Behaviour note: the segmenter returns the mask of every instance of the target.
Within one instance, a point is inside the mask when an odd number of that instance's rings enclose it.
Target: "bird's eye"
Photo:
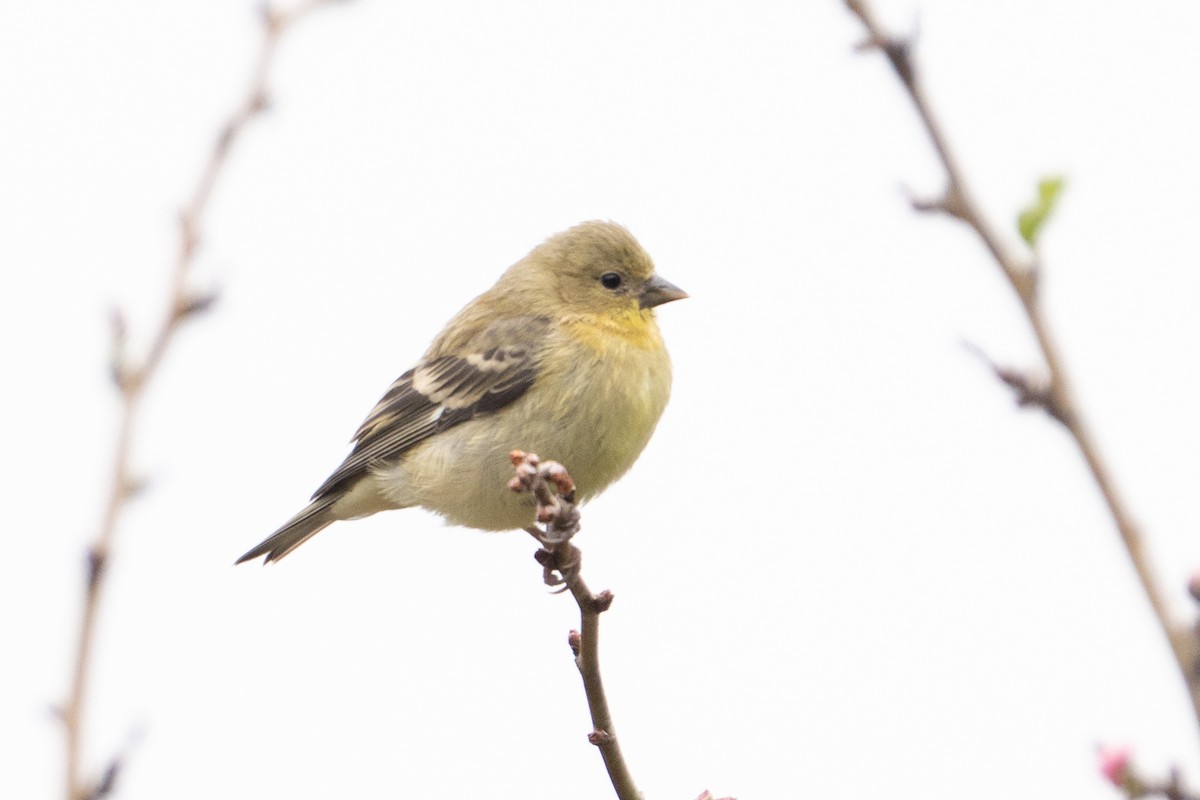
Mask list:
[[[622,276],[618,273],[610,272],[603,274],[600,278],[601,284],[607,289],[614,290],[620,287],[622,283]]]

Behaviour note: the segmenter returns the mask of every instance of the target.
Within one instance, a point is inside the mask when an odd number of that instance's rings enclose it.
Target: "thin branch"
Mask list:
[[[509,485],[514,492],[532,492],[537,501],[537,519],[545,528],[533,526],[526,529],[543,547],[535,555],[544,570],[544,580],[550,586],[566,586],[580,608],[581,630],[569,632],[568,641],[581,675],[594,729],[588,736],[589,742],[598,748],[619,800],[639,800],[642,796],[638,790],[620,749],[602,680],[599,657],[599,616],[611,606],[613,594],[606,590],[593,595],[580,575],[581,552],[570,541],[579,528],[579,513],[575,503],[573,482],[565,468],[555,462],[542,463],[536,455],[517,450],[510,455],[516,476]]]
[[[844,0],[848,9],[860,19],[869,36],[861,48],[882,50],[907,91],[941,161],[947,180],[945,195],[939,203],[927,204],[920,210],[940,210],[961,220],[978,235],[1018,296],[1042,354],[1049,383],[1037,402],[1051,417],[1062,423],[1077,445],[1106,504],[1161,629],[1166,636],[1190,696],[1198,725],[1200,721],[1200,681],[1196,677],[1197,642],[1191,631],[1172,620],[1161,584],[1147,556],[1143,536],[1118,488],[1090,430],[1082,417],[1058,345],[1051,334],[1037,291],[1040,264],[1036,252],[1013,253],[973,199],[950,146],[928,100],[912,55],[912,40],[891,35],[883,29],[866,0]],[[1029,404],[1034,396],[1022,390],[1031,384],[1011,371],[1003,374],[997,369],[997,376],[1018,392],[1018,400]]]
[[[1099,771],[1104,778],[1131,800],[1146,797],[1162,796],[1168,800],[1200,800],[1198,796],[1183,786],[1178,769],[1173,767],[1168,770],[1167,778],[1158,778],[1148,777],[1132,764],[1132,750],[1126,746],[1108,746],[1102,745],[1098,748],[1099,764]]]
[[[246,94],[222,128],[189,201],[180,212],[179,242],[164,313],[141,363],[135,362],[126,351],[126,325],[119,311],[113,313],[111,372],[122,404],[111,470],[112,478],[108,498],[96,536],[88,548],[85,593],[68,697],[60,710],[66,737],[65,774],[67,800],[88,800],[110,795],[122,765],[121,758],[112,759],[100,778],[86,781],[82,775],[82,744],[90,662],[100,601],[120,517],[126,504],[142,486],[131,470],[131,450],[140,402],[180,327],[208,309],[216,300],[215,292],[197,292],[188,286],[189,273],[200,239],[200,228],[214,187],[225,166],[229,151],[250,120],[266,108],[266,78],[281,36],[299,19],[326,0],[309,0],[288,11],[278,11],[268,8],[262,11],[263,35],[260,52]]]

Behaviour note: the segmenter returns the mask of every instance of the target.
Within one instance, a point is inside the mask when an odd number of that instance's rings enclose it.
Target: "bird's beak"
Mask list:
[[[652,274],[645,283],[641,292],[638,296],[639,308],[648,309],[672,301],[687,298],[689,294],[667,281],[656,274]]]

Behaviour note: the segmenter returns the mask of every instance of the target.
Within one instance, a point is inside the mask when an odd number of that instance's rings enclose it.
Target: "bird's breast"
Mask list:
[[[650,333],[659,346],[646,348],[640,338],[606,339],[598,349],[580,341],[581,346],[560,350],[554,364],[545,364],[548,373],[561,373],[561,377],[548,380],[545,385],[551,391],[539,399],[546,407],[536,412],[551,420],[558,435],[554,445],[536,453],[563,463],[575,479],[580,496],[586,499],[600,492],[629,469],[647,444],[666,406],[671,386],[671,366],[655,325]]]

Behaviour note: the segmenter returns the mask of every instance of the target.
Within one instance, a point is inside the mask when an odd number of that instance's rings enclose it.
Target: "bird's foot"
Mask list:
[[[534,557],[543,568],[543,578],[545,585],[556,588],[556,593],[565,591],[571,582],[579,576],[581,564],[581,551],[569,542],[547,543],[543,537],[540,529],[532,527],[527,529],[543,546],[535,552]]]
[[[543,463],[536,454],[515,450],[509,455],[516,475],[508,485],[513,492],[533,494],[536,504],[536,521],[542,525],[531,525],[525,529],[543,546],[534,556],[543,567],[545,584],[563,589],[579,574],[581,553],[570,541],[580,528],[580,514],[575,502],[575,485],[563,465],[551,461]]]

